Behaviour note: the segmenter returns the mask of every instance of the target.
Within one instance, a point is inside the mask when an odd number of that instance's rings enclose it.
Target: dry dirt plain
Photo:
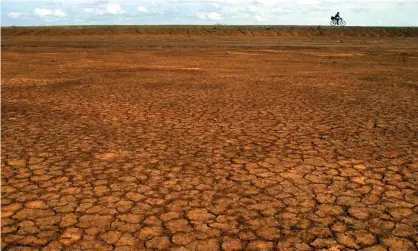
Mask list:
[[[417,250],[418,244],[418,38],[371,34],[337,34],[333,36],[216,36],[127,34],[111,35],[2,35],[1,133],[2,139],[1,241],[3,250],[331,250]]]

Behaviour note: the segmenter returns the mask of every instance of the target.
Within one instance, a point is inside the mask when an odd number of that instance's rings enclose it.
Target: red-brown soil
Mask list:
[[[204,36],[210,35],[225,36],[290,36],[303,37],[318,36],[322,37],[335,36],[362,37],[418,37],[418,28],[414,27],[340,27],[318,26],[224,26],[220,25],[216,26],[189,26],[78,26],[56,27],[10,27],[2,28],[2,35],[9,36],[79,36],[102,35],[186,35],[191,36],[195,35]]]
[[[178,28],[179,35],[122,34],[110,35],[79,29],[80,35],[54,28],[53,37],[45,27],[27,33],[23,27],[20,31],[2,28],[2,85],[1,116],[2,156],[1,241],[3,250],[367,250],[416,250],[418,246],[417,228],[418,222],[418,38],[381,33],[377,28],[330,36],[285,36],[285,31],[279,31],[282,36],[206,36],[184,35],[183,28]]]

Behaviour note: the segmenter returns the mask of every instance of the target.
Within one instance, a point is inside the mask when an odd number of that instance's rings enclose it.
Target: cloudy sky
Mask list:
[[[134,24],[228,24],[232,25],[249,24],[272,25],[327,25],[331,16],[339,11],[341,16],[346,20],[348,25],[363,26],[418,26],[418,0],[200,0],[91,0],[1,0],[1,26],[76,25],[109,25],[114,24],[123,25]]]

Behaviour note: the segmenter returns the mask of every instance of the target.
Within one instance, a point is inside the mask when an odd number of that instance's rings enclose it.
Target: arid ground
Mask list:
[[[114,27],[102,32],[75,34],[63,28],[57,33],[45,31],[2,29],[1,135],[2,139],[1,241],[3,250],[331,250],[418,250],[418,29],[387,31],[372,29],[330,29],[322,35],[315,27],[303,34],[293,31],[231,32],[221,35],[195,34],[180,29],[173,33],[158,35],[140,32],[120,32]]]

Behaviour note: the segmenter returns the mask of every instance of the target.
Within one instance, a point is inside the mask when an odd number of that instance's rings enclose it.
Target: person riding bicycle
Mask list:
[[[337,22],[337,25],[339,25],[339,22],[341,19],[338,11],[337,13],[334,17],[334,18]]]
[[[338,13],[334,16],[331,16],[331,26],[339,25],[344,26],[345,26],[346,22],[341,18],[339,12],[336,12]]]

